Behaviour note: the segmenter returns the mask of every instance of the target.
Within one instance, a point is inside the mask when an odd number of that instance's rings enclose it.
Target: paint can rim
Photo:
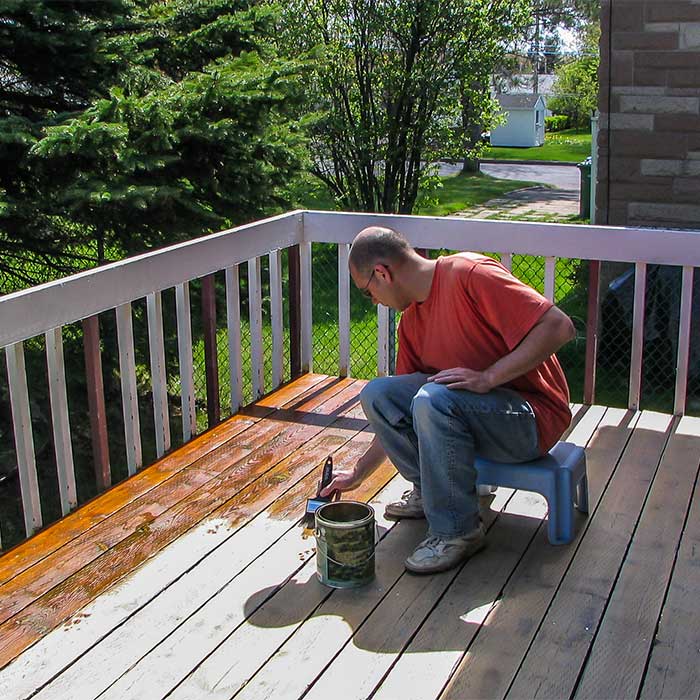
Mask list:
[[[322,505],[315,511],[316,525],[317,530],[320,525],[334,529],[354,529],[368,524],[374,520],[375,516],[375,512],[372,506],[366,503],[360,501],[346,500],[341,500]],[[324,518],[324,511],[328,510],[329,513],[333,510],[344,505],[357,506],[367,511],[365,516],[359,519],[349,521],[345,522]]]

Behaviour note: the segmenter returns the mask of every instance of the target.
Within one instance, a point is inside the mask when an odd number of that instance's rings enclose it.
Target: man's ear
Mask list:
[[[388,265],[382,263],[378,263],[375,267],[376,273],[374,274],[381,274],[385,280],[389,282],[393,282],[393,273],[391,269]]]

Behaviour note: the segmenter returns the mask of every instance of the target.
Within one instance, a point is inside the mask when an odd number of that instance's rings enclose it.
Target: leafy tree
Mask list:
[[[486,145],[482,139],[483,132],[498,125],[502,120],[497,101],[492,98],[490,87],[495,73],[501,71],[512,63],[507,51],[507,42],[520,34],[530,17],[526,4],[511,8],[508,16],[493,17],[495,6],[488,2],[473,6],[471,30],[459,56],[459,97],[461,128],[461,141],[458,154],[463,158],[462,174],[479,172],[479,159]],[[496,29],[493,25],[493,19],[500,19],[501,23]],[[481,15],[477,20],[476,13]]]
[[[582,127],[588,126],[591,112],[597,107],[600,27],[596,24],[589,24],[582,33],[577,54],[572,60],[560,66],[556,72],[556,79],[554,87],[554,95],[549,101],[548,106],[553,112],[569,116],[571,125]]]
[[[310,51],[319,46],[317,69],[309,86],[309,107],[321,113],[313,130],[314,173],[327,184],[345,208],[358,210],[410,213],[416,201],[421,180],[426,176],[426,163],[437,156],[458,153],[464,145],[460,120],[462,113],[461,91],[482,95],[488,68],[495,59],[498,41],[515,33],[527,3],[523,0],[323,0],[291,0],[282,23],[288,52]],[[485,37],[490,43],[484,51]],[[482,72],[480,62],[488,67]]]

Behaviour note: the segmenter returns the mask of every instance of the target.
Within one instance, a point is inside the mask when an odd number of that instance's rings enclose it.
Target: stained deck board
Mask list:
[[[228,628],[220,622],[225,619],[230,625],[246,600],[239,597],[246,579],[257,585],[263,571],[269,572],[271,565],[283,580],[288,573],[280,561],[303,564],[313,553],[307,532],[303,545],[300,541],[303,533],[293,526],[303,509],[306,496],[313,491],[319,472],[317,468],[274,501],[251,521],[228,538],[213,552],[190,569],[169,588],[131,615],[122,626],[85,655],[45,693],[38,697],[62,697],[78,679],[83,685],[98,692],[105,690],[133,666],[133,676],[139,676],[162,653],[169,653],[183,643],[188,650],[194,645],[201,654],[217,646]],[[363,430],[335,453],[338,458],[357,456],[366,446],[370,435]],[[161,679],[189,671],[188,667],[171,664],[162,669]],[[380,473],[364,489],[382,486],[387,476]],[[268,485],[274,488],[276,475],[272,474]],[[220,615],[208,612],[215,609],[220,610]],[[262,503],[272,500],[264,495]],[[281,512],[285,517],[273,517]],[[216,622],[210,625],[212,615]]]
[[[263,698],[271,689],[274,695],[296,697],[301,689],[300,679],[288,674],[289,661],[302,654],[311,676],[320,676],[304,697],[313,698],[332,696],[342,698],[349,689],[338,685],[337,678],[358,678],[350,692],[367,698],[383,677],[459,574],[472,582],[483,567],[484,554],[468,562],[463,572],[453,571],[429,577],[416,577],[404,572],[403,561],[426,528],[420,524],[406,552],[399,550],[383,554],[393,566],[389,582],[383,586],[385,592],[378,603],[369,605],[365,600],[364,617],[358,617],[358,606],[349,607],[341,595],[333,594],[313,616],[313,620],[286,642],[260,672],[248,682],[237,697],[245,698]],[[509,491],[501,488],[491,506],[482,513],[489,532],[488,538],[494,545],[489,553],[498,558],[501,565],[508,560],[509,547],[518,550],[518,543],[524,549],[532,534],[546,512],[546,506],[542,498],[529,493],[519,493],[511,500]],[[513,532],[513,520],[523,519],[522,527]],[[346,625],[328,624],[344,618]],[[505,554],[495,554],[503,546]]]
[[[405,573],[401,562],[424,533],[424,523],[384,521],[382,507],[405,487],[387,464],[355,496],[374,500],[383,540],[378,544],[376,581],[364,589],[334,592],[315,579],[314,540],[297,525],[305,499],[314,488],[325,453],[334,452],[338,463],[356,458],[372,438],[357,402],[362,383],[308,375],[293,410],[277,410],[291,399],[274,394],[250,414],[223,424],[209,447],[198,437],[199,465],[191,458],[183,469],[150,467],[103,496],[88,504],[93,513],[80,522],[80,510],[67,517],[65,541],[42,554],[40,538],[28,541],[26,567],[15,549],[0,568],[11,582],[13,561],[24,575],[77,540],[97,546],[104,522],[138,512],[149,493],[164,510],[152,520],[165,535],[122,559],[117,579],[95,570],[106,553],[128,547],[129,534],[5,621],[31,614],[25,625],[34,634],[27,649],[0,671],[1,698],[199,698],[314,697],[395,699],[453,697],[520,697],[553,696],[546,689],[559,689],[561,698],[586,689],[586,678],[610,679],[609,648],[621,641],[630,645],[621,665],[632,669],[629,685],[596,685],[633,698],[639,686],[643,697],[698,697],[697,631],[698,469],[700,442],[696,420],[594,407],[578,408],[570,439],[587,445],[591,516],[578,518],[576,540],[569,546],[553,547],[547,543],[543,500],[531,494],[498,489],[489,516],[488,548],[459,570],[427,578]],[[657,642],[639,650],[625,635],[625,628],[655,632]],[[175,506],[165,507],[161,501],[172,479],[185,493]],[[71,578],[91,593],[65,599],[60,595]],[[576,636],[581,620],[593,614],[597,636]],[[211,477],[203,484],[183,481],[182,472]],[[38,603],[48,595],[56,610],[45,610]],[[7,642],[6,627],[0,625],[0,650]],[[637,617],[635,602],[646,609]]]
[[[636,696],[640,687],[669,580],[697,475],[699,458],[695,449],[680,436],[672,434],[649,492],[624,561],[621,567],[606,609],[604,619],[598,630],[576,689],[576,696],[581,698],[620,697]],[[655,576],[646,575],[653,566]]]
[[[285,500],[274,501],[296,478],[304,477],[309,469],[321,463],[327,454],[348,438],[338,431],[344,426],[349,436],[366,426],[366,421],[353,416],[362,414],[357,408],[357,388],[353,388],[352,380],[331,383],[323,380],[326,385],[325,391],[319,394],[314,390],[313,398],[294,399],[297,412],[303,405],[315,411],[325,407],[329,413],[317,416],[332,426],[319,440],[310,439],[304,452],[289,452],[283,441],[284,429],[307,428],[303,421],[310,420],[308,415],[300,413],[296,422],[287,420],[273,423],[278,432],[267,440],[257,452],[250,452],[251,457],[246,461],[245,480],[249,482],[254,474],[277,462],[275,466],[236,494],[233,488],[237,481],[236,475],[202,494],[193,490],[182,506],[192,511],[191,505],[193,501],[201,505],[209,515],[202,527],[206,533],[202,543],[199,531],[181,537],[177,545],[190,545],[185,560],[181,552],[170,567],[161,568],[150,587],[157,586],[156,590],[140,591],[140,598],[130,597],[126,601],[111,595],[109,601],[110,611],[127,609],[132,613],[145,596],[157,594],[169,581],[180,577],[184,567],[194,556],[205,557],[209,547],[213,548],[220,543],[216,533],[223,523],[222,535],[254,515],[260,507],[270,502],[279,510]],[[58,658],[64,665],[72,659],[65,649],[65,639],[46,651],[39,675],[49,679],[56,671],[55,665]],[[210,506],[215,501],[217,490],[222,492],[223,504],[213,511]],[[252,443],[252,436],[240,434],[238,442]],[[304,494],[314,489],[315,482],[308,478]],[[105,615],[99,610],[89,612],[99,620]],[[84,580],[91,572],[84,569],[77,574]],[[296,505],[297,513],[304,506],[301,497]],[[101,633],[106,634],[110,631],[102,625]],[[61,655],[57,657],[55,651],[60,645]],[[317,436],[321,429],[314,426]],[[113,576],[108,569],[105,577]],[[317,462],[308,462],[315,457]],[[123,622],[112,620],[112,624]],[[163,557],[158,560],[162,566]],[[228,451],[224,446],[220,451]]]
[[[520,502],[507,509],[508,519],[501,517],[493,531],[489,533],[490,544],[486,551],[467,564],[446,594],[438,603],[412,640],[406,651],[395,663],[379,688],[376,697],[386,700],[399,696],[409,698],[437,697],[455,669],[463,667],[465,662],[463,658],[478,633],[483,632],[481,626],[489,617],[492,626],[497,607],[511,603],[503,600],[503,590],[524,555],[532,545],[532,536],[541,536],[541,512],[539,520],[529,500],[533,494],[523,493]],[[605,415],[605,408],[595,407],[581,412],[567,439],[583,445],[587,443]],[[494,638],[506,657],[511,638],[517,638],[520,630],[528,624],[521,616],[508,615],[497,619],[513,623]]]
[[[219,447],[253,425],[265,416],[317,385],[324,379],[324,375],[305,375],[272,395],[259,401],[245,413],[240,413],[213,428],[133,477],[122,482],[84,505],[79,509],[38,533],[28,540],[8,551],[0,559],[0,586],[43,559],[73,539],[84,534],[95,525],[163,482],[178,472],[208,455],[215,453]]]
[[[0,607],[5,613],[0,629],[0,666],[6,663],[49,630],[53,628],[170,542],[184,533],[232,495],[311,438],[334,419],[333,413],[346,401],[352,400],[356,391],[336,401],[336,397],[352,384],[350,380],[321,379],[328,384],[321,394],[314,387],[293,402],[294,409],[276,411],[275,418],[263,418],[261,428],[249,435],[244,431],[239,440],[230,440],[213,453],[205,455],[200,462],[188,466],[183,472],[195,472],[202,481],[189,488],[180,484],[172,503],[161,509],[157,495],[152,495],[147,520],[123,524],[123,509],[113,516],[118,521],[112,525],[109,517],[103,527],[121,535],[113,546],[106,545],[101,534],[85,543],[85,558],[76,555],[75,539],[37,564],[42,572],[31,580],[32,567],[8,582],[0,590]],[[169,491],[169,480],[160,486]],[[328,414],[318,413],[328,406]]]

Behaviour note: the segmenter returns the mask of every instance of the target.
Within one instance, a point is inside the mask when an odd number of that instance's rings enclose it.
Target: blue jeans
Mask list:
[[[426,381],[425,373],[376,378],[367,384],[361,393],[361,403],[367,417],[389,458],[401,474],[421,492],[430,535],[449,538],[467,534],[479,525],[479,507],[476,485],[475,454],[500,462],[523,462],[539,457],[538,437],[534,413],[528,402],[512,390],[500,388],[485,394],[449,389],[442,385]]]

